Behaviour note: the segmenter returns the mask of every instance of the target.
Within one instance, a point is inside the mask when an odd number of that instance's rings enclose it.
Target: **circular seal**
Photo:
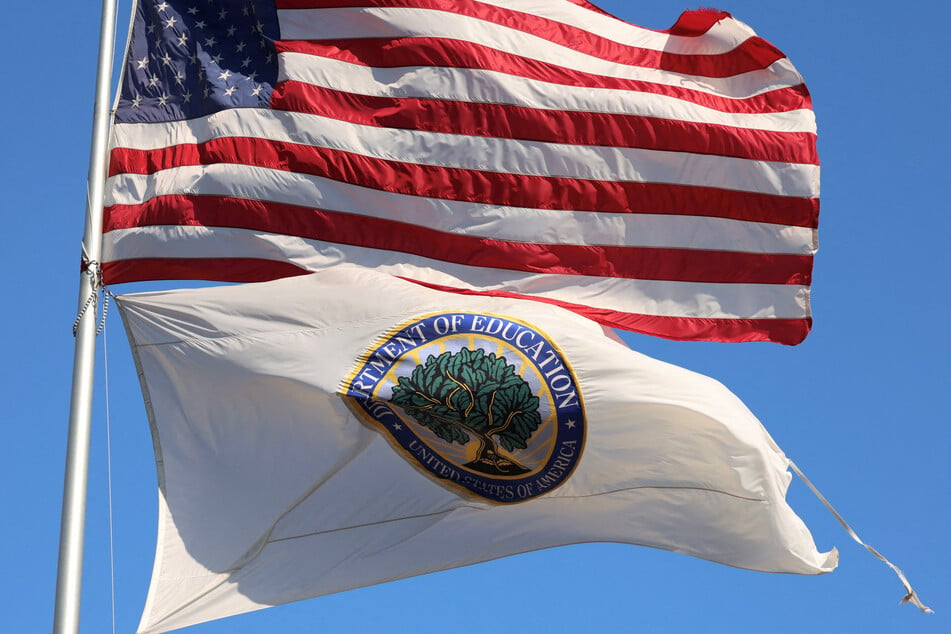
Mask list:
[[[408,461],[441,483],[496,503],[517,503],[542,495],[566,481],[578,462],[584,445],[585,421],[583,402],[577,379],[557,346],[537,328],[513,318],[487,314],[458,312],[434,314],[415,319],[384,335],[359,361],[343,388],[350,409],[390,439]]]

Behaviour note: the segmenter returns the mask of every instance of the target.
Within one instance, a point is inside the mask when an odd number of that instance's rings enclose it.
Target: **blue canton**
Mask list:
[[[190,119],[209,115],[228,108],[267,107],[277,76],[277,57],[273,43],[280,36],[274,0],[140,0],[137,5],[116,116],[118,122],[158,122]]]

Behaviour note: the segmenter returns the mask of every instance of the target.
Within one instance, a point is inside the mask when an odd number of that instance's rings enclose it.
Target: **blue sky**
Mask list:
[[[739,394],[772,435],[865,539],[902,567],[935,616],[898,604],[903,588],[888,569],[853,542],[801,483],[794,482],[788,499],[810,527],[820,549],[840,548],[840,568],[821,578],[752,573],[660,551],[621,545],[596,544],[555,549],[298,603],[191,628],[188,632],[436,632],[543,631],[744,632],[930,632],[947,631],[951,590],[947,450],[950,439],[947,396],[951,391],[951,342],[944,332],[951,307],[947,242],[951,227],[946,160],[950,88],[944,73],[951,8],[940,0],[852,3],[821,1],[728,0],[718,4],[787,53],[804,76],[814,97],[822,165],[822,212],[813,288],[814,331],[802,345],[681,343],[627,335],[632,348],[712,376]],[[5,183],[4,215],[9,219],[5,325],[8,336],[2,395],[4,440],[0,456],[4,576],[2,630],[12,632],[48,631],[52,617],[77,287],[100,10],[97,2],[15,3],[3,7],[9,34],[7,96],[0,104],[7,126],[0,176]],[[108,339],[117,632],[133,632],[144,604],[155,541],[156,485],[151,445],[141,397],[118,314],[112,314],[100,342],[90,480],[82,622],[84,633],[111,630],[106,451],[106,370],[101,350]],[[651,28],[666,29],[689,4],[660,0],[648,3],[604,1],[599,5],[624,19]],[[120,2],[120,43],[124,38],[131,2]],[[508,599],[488,608],[480,598],[502,592]]]

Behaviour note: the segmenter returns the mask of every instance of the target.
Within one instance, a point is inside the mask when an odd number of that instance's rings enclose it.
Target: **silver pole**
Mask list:
[[[86,500],[87,490],[97,315],[95,310],[88,310],[81,316],[76,333],[68,433],[53,632],[57,634],[77,634],[79,629]],[[102,8],[93,125],[88,174],[86,213],[83,240],[84,262],[94,262],[92,273],[96,275],[101,254],[101,236],[104,186],[110,114],[112,69],[115,41],[116,0],[102,0]],[[79,311],[90,296],[97,292],[95,276],[84,271],[80,276],[79,291]]]

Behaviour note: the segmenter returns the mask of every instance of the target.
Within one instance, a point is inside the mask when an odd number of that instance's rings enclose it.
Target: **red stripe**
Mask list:
[[[705,77],[724,78],[764,69],[785,55],[760,37],[752,36],[730,51],[720,54],[681,54],[629,46],[600,36],[580,28],[531,14],[466,0],[281,0],[276,3],[279,9],[293,9],[353,7],[402,7],[434,10],[467,16],[531,34],[568,48],[606,60],[624,64]],[[690,17],[683,18],[685,31],[693,27]],[[700,16],[697,21],[704,20],[709,24],[710,17]]]
[[[672,35],[690,37],[696,37],[704,35],[714,25],[721,20],[731,18],[731,14],[725,11],[709,8],[700,8],[696,10],[684,11],[679,17],[677,21],[671,28],[655,32],[668,33]],[[633,25],[615,16],[586,0],[565,0],[571,3],[613,19],[624,24],[647,30],[653,30],[641,26]]]
[[[721,20],[733,18],[729,12],[708,8],[701,8],[701,9],[683,12],[674,25],[669,29],[666,32],[672,35],[692,37],[696,37],[704,35],[716,24]]]
[[[276,43],[277,52],[295,52],[331,58],[354,64],[377,68],[397,68],[409,66],[427,66],[465,68],[490,70],[535,80],[570,86],[624,90],[668,96],[727,113],[749,113],[780,112],[811,108],[811,97],[803,84],[769,91],[742,99],[724,97],[696,90],[650,82],[604,76],[571,69],[522,56],[500,51],[469,42],[448,39],[447,38],[368,38],[352,40],[324,40],[317,42],[284,40]]]
[[[523,243],[449,233],[397,221],[278,203],[211,196],[174,196],[155,197],[142,205],[115,205],[106,209],[104,231],[154,225],[181,225],[238,228],[408,254],[448,262],[472,266],[538,273],[692,282],[782,284],[808,285],[811,279],[812,257],[803,255],[770,254],[683,249],[590,245]]]
[[[240,283],[249,282],[260,282],[306,274],[310,272],[289,262],[254,258],[135,258],[137,259],[110,261],[102,264],[103,281],[106,285],[143,281],[166,280],[202,280]]]
[[[467,295],[476,295],[526,299],[555,305],[574,312],[609,327],[678,340],[699,340],[731,342],[772,341],[794,346],[803,341],[811,329],[812,317],[799,319],[781,318],[757,319],[678,317],[631,313],[562,301],[550,298],[502,291],[478,290],[446,286],[403,277],[403,279],[432,289]]]
[[[284,82],[274,89],[271,108],[320,115],[363,125],[444,133],[583,145],[626,147],[727,156],[757,160],[794,163],[818,164],[815,134],[766,131],[639,116],[588,112],[544,110],[511,105],[414,98],[399,98],[359,95],[298,82]]]
[[[727,342],[770,341],[793,345],[801,342],[809,332],[812,319],[718,319],[657,316],[623,312],[571,303],[548,298],[498,291],[481,291],[444,286],[403,278],[426,287],[459,294],[495,296],[538,301],[562,307],[610,327],[679,340],[703,340]],[[201,280],[227,282],[258,282],[304,274],[310,272],[285,262],[250,258],[138,258],[103,263],[102,268],[104,284],[111,285],[131,282],[161,280]]]
[[[732,18],[731,14],[725,11],[709,8],[702,8],[684,11],[679,17],[677,21],[670,29],[660,30],[650,29],[627,22],[617,17],[587,0],[566,0],[566,1],[591,11],[613,19],[623,24],[646,30],[681,36],[692,37],[702,36],[714,25],[722,19]],[[311,8],[319,6],[315,0],[276,0],[275,4],[278,9]]]
[[[111,152],[110,176],[122,173],[148,174],[179,166],[195,166],[219,163],[237,163],[318,176],[380,190],[409,195],[516,207],[622,213],[644,213],[717,217],[814,228],[818,223],[819,199],[786,197],[713,188],[653,183],[619,182],[518,175],[413,164],[368,157],[338,150],[260,139],[227,137],[196,145],[182,145],[148,151],[117,148]]]

